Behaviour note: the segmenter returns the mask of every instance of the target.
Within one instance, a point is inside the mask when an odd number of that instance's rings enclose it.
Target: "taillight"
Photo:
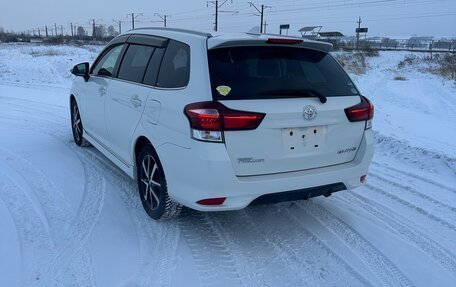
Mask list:
[[[196,139],[205,141],[222,142],[223,140],[222,136],[224,131],[249,130],[257,129],[266,114],[251,112],[234,110],[230,109],[218,102],[198,102],[186,106],[184,112],[189,120],[193,135],[192,136]]]
[[[350,122],[367,121],[369,121],[373,118],[374,114],[374,107],[370,101],[365,97],[361,95],[361,103],[360,103],[356,105],[345,109],[345,112],[347,117]],[[369,123],[370,124],[366,124],[366,129],[370,128],[371,124]]]

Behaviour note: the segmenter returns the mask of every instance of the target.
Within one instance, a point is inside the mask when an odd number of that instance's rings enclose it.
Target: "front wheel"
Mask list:
[[[81,118],[78,106],[74,98],[71,102],[71,118],[72,130],[74,141],[78,146],[84,146],[88,145],[86,141],[83,137],[83,127]]]
[[[138,187],[142,204],[147,214],[152,218],[156,220],[161,219],[170,219],[178,216],[182,208],[182,205],[172,201],[167,192],[167,185],[164,171],[162,166],[155,151],[151,145],[146,145],[139,154],[138,159]]]

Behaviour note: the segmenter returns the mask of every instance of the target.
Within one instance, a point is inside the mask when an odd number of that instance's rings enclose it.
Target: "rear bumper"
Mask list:
[[[301,200],[305,200],[309,199],[313,197],[322,196],[328,196],[337,191],[346,190],[346,186],[342,183],[333,184],[322,186],[302,189],[298,190],[268,194],[263,195],[257,198],[250,203],[250,205],[257,205],[283,202]]]
[[[352,189],[361,185],[360,177],[367,174],[368,168],[372,159],[374,150],[374,141],[372,131],[368,129],[365,133],[357,154],[354,160],[348,163],[321,168],[287,173],[257,176],[237,177],[234,172],[224,144],[212,144],[204,143],[196,144],[194,149],[187,149],[171,144],[164,144],[156,149],[164,167],[167,180],[169,194],[172,199],[190,208],[202,211],[216,211],[241,209],[251,204],[292,200],[304,199],[344,189]],[[200,199],[227,197],[223,205],[213,206],[206,206],[197,204]]]

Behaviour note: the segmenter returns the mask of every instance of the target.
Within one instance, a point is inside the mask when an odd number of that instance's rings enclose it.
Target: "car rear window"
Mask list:
[[[319,51],[296,47],[270,46],[250,46],[246,47],[233,47],[216,49],[208,51],[210,74],[213,96],[215,100],[223,100],[261,99],[299,97],[301,94],[292,91],[308,91],[329,97],[336,96],[345,96],[359,94],[356,88],[345,72],[331,55]]]
[[[170,40],[163,58],[160,69],[157,81],[157,86],[163,88],[181,88],[187,86],[189,81],[190,73],[190,48],[187,44],[174,40]]]

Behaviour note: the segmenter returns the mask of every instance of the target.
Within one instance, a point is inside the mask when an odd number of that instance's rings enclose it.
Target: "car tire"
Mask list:
[[[180,213],[183,206],[175,202],[169,197],[167,189],[167,184],[164,171],[157,154],[151,145],[146,145],[139,154],[137,163],[137,177],[139,194],[145,211],[150,217],[156,220],[163,219],[169,219],[177,217]]]
[[[81,118],[78,105],[77,104],[74,98],[71,102],[71,116],[72,132],[74,141],[79,147],[89,146],[89,143],[84,139],[83,134],[83,127]]]

